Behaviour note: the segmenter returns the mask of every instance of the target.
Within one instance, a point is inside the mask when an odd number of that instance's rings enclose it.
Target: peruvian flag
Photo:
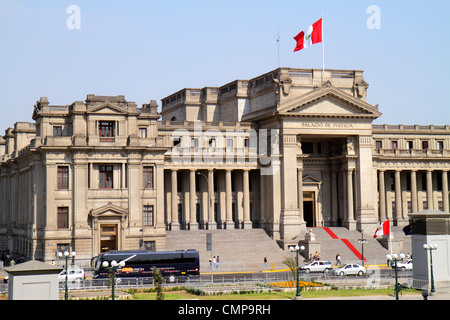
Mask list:
[[[377,236],[388,235],[390,234],[390,221],[388,220],[380,224],[380,225],[375,232],[374,237],[375,239]]]
[[[310,26],[305,30],[300,32],[294,39],[295,39],[297,43],[294,52],[298,51],[304,48],[306,48],[314,44],[322,42],[322,18]]]

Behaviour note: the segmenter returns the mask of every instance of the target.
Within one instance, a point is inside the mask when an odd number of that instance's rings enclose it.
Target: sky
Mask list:
[[[221,86],[237,79],[250,79],[280,67],[303,68],[322,68],[322,43],[294,53],[295,42],[293,37],[323,16],[325,68],[336,69],[364,70],[364,78],[369,84],[367,102],[378,106],[383,115],[374,124],[395,124],[450,125],[450,106],[447,98],[448,82],[450,71],[450,18],[450,1],[383,1],[345,0],[341,1],[245,0],[53,0],[0,0],[0,134],[20,120],[33,122],[31,118],[35,102],[42,96],[47,97],[51,105],[68,105],[75,101],[84,101],[88,94],[122,96],[140,106],[154,99],[160,105],[162,99],[183,88],[202,88],[206,86]]]

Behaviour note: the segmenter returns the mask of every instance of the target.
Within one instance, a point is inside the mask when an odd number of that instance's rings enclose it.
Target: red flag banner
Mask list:
[[[304,48],[306,48],[314,44],[322,42],[322,18],[321,18],[305,30],[300,32],[294,39],[297,42],[294,51],[298,51]]]

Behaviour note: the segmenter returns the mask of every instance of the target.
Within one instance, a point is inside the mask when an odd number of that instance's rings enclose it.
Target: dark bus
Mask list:
[[[198,277],[200,274],[199,255],[199,251],[190,249],[186,251],[154,252],[142,250],[130,251],[111,251],[100,254],[91,260],[91,265],[94,269],[93,275],[93,279],[107,278],[109,274],[108,270],[103,267],[103,262],[107,261],[110,267],[112,261],[120,262],[125,261],[125,266],[117,269],[116,277],[121,278],[139,278],[143,277],[148,278],[152,278],[152,270],[154,266],[160,271],[162,276],[170,282],[175,282],[177,278],[185,279],[188,277]]]

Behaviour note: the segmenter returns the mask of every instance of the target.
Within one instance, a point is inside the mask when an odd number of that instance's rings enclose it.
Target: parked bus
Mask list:
[[[141,278],[141,277],[152,278],[152,270],[154,266],[160,271],[163,277],[168,279],[169,282],[175,282],[177,278],[197,277],[200,275],[199,256],[199,251],[190,249],[186,251],[155,252],[142,250],[130,251],[111,251],[100,254],[91,260],[91,265],[94,269],[93,275],[93,279],[107,278],[109,274],[108,270],[103,267],[103,262],[107,261],[110,267],[112,261],[120,262],[125,261],[125,266],[117,269],[116,277]]]

